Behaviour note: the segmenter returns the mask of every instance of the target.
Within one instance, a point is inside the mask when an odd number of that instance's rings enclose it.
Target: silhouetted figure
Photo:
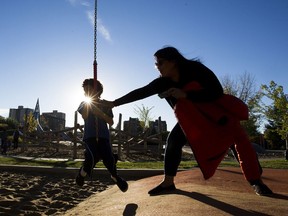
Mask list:
[[[199,61],[194,59],[189,61],[173,47],[166,47],[157,51],[154,55],[156,61],[155,64],[160,73],[160,77],[156,78],[147,85],[134,90],[123,96],[113,101],[107,101],[106,104],[111,107],[118,106],[149,97],[156,94],[165,99],[175,112],[178,122],[171,131],[168,137],[165,150],[164,165],[164,176],[163,180],[159,185],[148,192],[150,195],[154,195],[175,189],[174,178],[181,160],[182,152],[182,148],[188,140],[197,161],[205,179],[210,178],[214,174],[217,167],[228,151],[231,143],[234,143],[239,157],[239,162],[245,178],[250,183],[257,195],[267,195],[273,192],[261,181],[261,175],[256,153],[251,144],[245,131],[240,124],[240,120],[248,119],[248,108],[242,101],[233,96],[224,94],[223,89],[218,79],[213,72]]]
[[[101,106],[101,102],[100,97],[103,91],[103,86],[98,80],[96,83],[97,87],[95,91],[94,84],[94,79],[86,79],[83,83],[84,93],[85,91],[85,96],[89,97],[92,100],[88,102],[82,102],[79,107],[78,111],[82,116],[84,120],[84,135],[83,140],[85,143],[85,159],[83,165],[80,169],[78,174],[76,178],[76,182],[78,186],[83,186],[85,177],[87,176],[91,177],[93,169],[98,161],[102,159],[105,166],[110,173],[113,180],[117,185],[122,192],[126,192],[128,189],[128,183],[117,174],[117,170],[116,163],[118,158],[115,158],[113,154],[112,149],[110,142],[110,135],[107,123],[110,125],[113,125],[113,114],[111,108]]]
[[[8,142],[7,137],[7,132],[5,128],[2,133],[1,140],[1,154],[6,155],[7,155]]]

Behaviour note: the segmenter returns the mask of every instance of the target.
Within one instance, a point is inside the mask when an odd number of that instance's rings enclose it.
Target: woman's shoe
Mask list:
[[[260,196],[268,196],[273,194],[272,190],[266,185],[262,182],[260,182],[260,183],[252,185],[253,188],[256,194]]]
[[[154,195],[158,194],[163,193],[174,190],[176,189],[175,184],[173,184],[167,187],[164,187],[160,185],[159,185],[156,187],[152,189],[148,192],[148,194],[153,195]]]

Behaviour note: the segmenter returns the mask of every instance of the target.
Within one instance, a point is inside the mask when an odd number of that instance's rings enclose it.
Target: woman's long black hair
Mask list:
[[[182,73],[188,69],[194,63],[202,64],[198,58],[190,59],[185,58],[176,48],[169,46],[167,46],[155,52],[154,56],[157,58],[161,58],[164,59],[168,61],[175,61],[180,73]]]

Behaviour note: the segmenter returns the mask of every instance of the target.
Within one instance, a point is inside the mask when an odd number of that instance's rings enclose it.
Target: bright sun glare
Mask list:
[[[91,97],[87,97],[87,95],[84,100],[86,103],[90,104],[92,100]]]

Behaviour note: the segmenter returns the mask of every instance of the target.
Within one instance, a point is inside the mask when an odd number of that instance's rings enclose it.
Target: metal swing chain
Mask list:
[[[97,60],[97,0],[95,0],[94,18],[94,59],[93,66],[94,82],[94,87],[96,93],[97,91]],[[96,132],[96,138],[98,142],[98,119],[95,115]]]
[[[97,72],[97,0],[95,0],[94,24],[94,60],[93,64],[94,74],[94,87],[96,93],[97,91],[97,79],[98,81]],[[104,112],[97,108],[98,114],[99,115],[103,118],[105,119],[106,115]],[[98,117],[96,117],[96,128],[98,128]],[[96,130],[96,137],[98,141],[98,130]]]
[[[96,50],[97,46],[97,0],[95,0],[94,18],[94,58],[93,67],[94,83],[94,87],[96,93],[97,91],[97,48]],[[98,117],[95,116],[95,120],[96,134],[96,142],[98,143],[99,134],[98,127]],[[92,179],[93,171],[93,167],[91,167],[91,181]],[[92,154],[92,162],[94,165],[94,158]]]
[[[96,89],[97,73],[97,0],[95,0],[95,4],[94,17],[94,60],[93,64],[94,80],[94,88]]]
[[[94,22],[94,62],[97,62],[97,0],[95,0],[95,4],[94,19],[95,19]]]

